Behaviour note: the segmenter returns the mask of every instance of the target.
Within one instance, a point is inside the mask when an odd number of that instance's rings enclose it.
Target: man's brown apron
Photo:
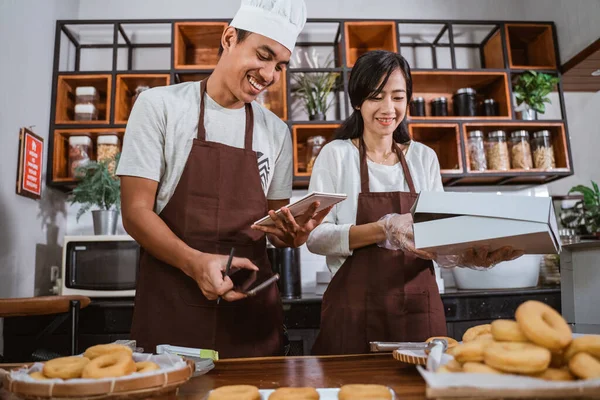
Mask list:
[[[446,324],[443,306],[436,283],[433,263],[403,252],[384,249],[374,244],[356,249],[335,274],[323,297],[320,332],[313,348],[313,354],[352,354],[369,353],[369,341],[423,341],[429,337],[446,335]],[[417,197],[412,178],[402,151],[394,144],[393,149],[398,155],[410,192],[370,192],[365,146],[361,137],[360,144],[360,160],[361,192],[358,199],[356,224],[361,225],[377,221],[386,214],[393,213],[403,214],[409,212]]]
[[[154,352],[157,344],[165,344],[217,350],[221,358],[283,355],[283,311],[277,286],[272,285],[254,297],[235,302],[221,301],[218,306],[203,295],[197,283],[180,270],[159,260],[142,250],[139,269],[131,336],[148,352]],[[206,79],[200,85],[200,111],[197,135],[175,192],[160,215],[171,230],[189,246],[202,252],[226,255],[235,246],[235,256],[248,258],[260,269],[259,274],[272,275],[267,253],[264,233],[250,229],[251,224],[265,215],[268,209],[267,201],[261,186],[256,153],[252,150],[253,136],[253,114],[251,105],[246,103],[245,149],[207,141],[204,123],[204,97],[206,90]]]

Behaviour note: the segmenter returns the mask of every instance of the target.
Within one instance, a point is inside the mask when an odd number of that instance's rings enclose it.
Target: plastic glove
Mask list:
[[[445,268],[461,267],[479,270],[485,270],[493,267],[501,262],[513,260],[523,255],[524,251],[519,249],[515,249],[509,246],[502,247],[492,251],[489,246],[480,246],[467,249],[458,254],[450,255],[437,255],[434,260],[440,267]]]
[[[413,220],[411,213],[403,214],[392,214],[387,214],[378,221],[384,228],[386,235],[386,240],[377,244],[379,245],[377,246],[391,250],[401,250],[408,253],[412,253],[420,258],[431,260],[435,258],[435,254],[416,249],[414,242]]]

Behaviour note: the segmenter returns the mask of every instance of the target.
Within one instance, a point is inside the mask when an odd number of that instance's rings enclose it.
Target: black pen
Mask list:
[[[228,276],[229,274],[230,269],[234,253],[235,249],[235,248],[232,247],[232,248],[229,255],[228,261],[227,263],[224,277]],[[217,305],[220,303],[221,297],[219,296],[217,300]]]

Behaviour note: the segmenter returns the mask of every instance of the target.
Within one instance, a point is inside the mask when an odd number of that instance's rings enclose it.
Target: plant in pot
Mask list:
[[[307,73],[297,73],[293,74],[293,79],[296,85],[294,92],[302,101],[307,112],[310,120],[326,120],[326,114],[333,102],[329,95],[336,89],[339,73],[335,72],[311,72]],[[320,64],[318,55],[313,48],[310,58],[306,52],[303,52],[305,63],[302,62],[298,52],[296,55],[296,65],[308,64],[309,68],[329,68],[332,64],[332,60],[330,56],[322,67]]]
[[[528,71],[519,76],[514,84],[513,89],[517,102],[517,106],[525,105],[521,113],[522,119],[527,120],[533,120],[537,119],[537,113],[545,114],[545,103],[551,103],[548,96],[559,82],[559,78],[551,75],[534,71]]]
[[[579,193],[583,195],[583,200],[578,201],[575,207],[578,212],[578,224],[585,229],[588,234],[594,235],[600,238],[600,189],[597,183],[591,180],[591,187],[583,185],[574,186],[568,193]]]
[[[71,204],[79,203],[81,206],[77,213],[76,218],[78,222],[81,216],[93,208],[99,208],[92,211],[94,230],[95,235],[115,235],[118,217],[120,209],[120,179],[111,172],[112,167],[110,165],[113,160],[109,159],[98,162],[92,161],[82,166],[77,167],[75,171],[79,181],[77,187],[71,192]],[[114,161],[118,162],[121,154],[117,154]]]

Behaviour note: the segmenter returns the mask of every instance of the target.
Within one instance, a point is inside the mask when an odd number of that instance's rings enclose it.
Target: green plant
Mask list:
[[[303,101],[306,110],[310,117],[319,113],[325,114],[332,105],[333,99],[328,101],[329,94],[336,88],[336,83],[340,73],[334,72],[312,72],[308,73],[299,73],[293,74],[293,78],[297,86],[294,91]],[[311,57],[304,53],[305,59],[310,68],[329,68],[332,64],[331,56],[327,59],[324,66],[319,66],[319,58],[314,50]],[[297,64],[302,64],[297,52],[296,57]]]
[[[581,185],[574,186],[569,192],[569,194],[574,193],[581,193],[583,196],[583,200],[578,202],[575,207],[580,211],[578,219],[579,224],[585,227],[589,233],[593,234],[600,231],[600,190],[598,184],[592,180],[592,187]]]
[[[114,207],[116,210],[120,210],[120,179],[112,174],[109,169],[109,165],[112,160],[105,160],[100,162],[92,161],[84,166],[76,168],[76,174],[81,177],[76,188],[71,192],[71,204],[79,203],[81,206],[76,216],[78,222],[81,216],[95,206],[103,210],[110,210]],[[116,164],[119,161],[120,153],[115,158]]]
[[[534,110],[542,114],[545,113],[545,103],[551,103],[547,96],[551,93],[560,80],[556,77],[548,74],[541,73],[534,71],[527,71],[527,72],[519,76],[515,83],[513,90],[517,100],[517,105],[519,106],[524,103]]]

